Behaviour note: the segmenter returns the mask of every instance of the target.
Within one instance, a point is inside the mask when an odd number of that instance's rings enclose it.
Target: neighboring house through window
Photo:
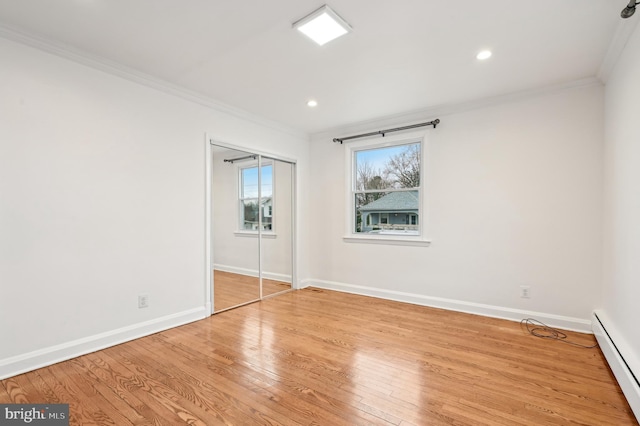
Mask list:
[[[361,222],[364,224],[361,227],[361,232],[386,231],[402,230],[404,232],[412,231],[411,233],[416,234],[418,230],[419,204],[419,195],[418,191],[407,191],[403,192],[391,192],[371,202],[360,207]]]
[[[263,164],[260,180],[261,191],[259,192],[258,166],[240,167],[239,172],[239,229],[245,231],[257,231],[261,220],[262,226],[262,230],[269,231],[273,230],[273,168],[272,164]],[[260,212],[261,217],[257,216]]]

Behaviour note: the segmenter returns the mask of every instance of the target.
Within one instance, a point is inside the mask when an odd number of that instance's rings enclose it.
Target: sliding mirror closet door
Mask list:
[[[260,275],[259,277],[260,263],[259,230],[261,223],[259,216],[260,208],[260,179],[258,166],[259,158],[255,154],[213,145],[212,150],[212,228],[213,280],[213,301],[214,313],[261,299]]]
[[[273,185],[271,198],[264,196],[262,206],[266,219],[271,224],[271,228],[263,233],[261,240],[262,288],[264,297],[292,289],[293,275],[293,247],[294,205],[294,164],[278,160],[264,159],[263,162],[272,166],[269,178]],[[267,178],[265,173],[263,178]]]

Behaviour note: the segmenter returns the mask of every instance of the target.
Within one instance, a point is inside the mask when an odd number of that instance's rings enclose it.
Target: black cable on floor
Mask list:
[[[530,334],[536,337],[560,341],[560,342],[587,349],[598,347],[597,343],[591,346],[584,345],[567,340],[567,334],[557,329],[555,329],[533,318],[528,318],[521,320],[520,324],[525,327]]]

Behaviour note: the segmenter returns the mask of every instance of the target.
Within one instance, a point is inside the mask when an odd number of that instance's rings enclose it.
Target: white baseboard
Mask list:
[[[637,419],[640,421],[640,385],[638,382],[640,375],[638,360],[631,350],[627,347],[626,343],[618,336],[612,323],[604,312],[600,311],[595,311],[593,315],[593,332],[606,359],[613,373]]]
[[[550,326],[585,333],[591,333],[591,321],[587,319],[576,318],[538,312],[515,309],[503,307],[428,296],[416,294],[343,283],[321,280],[310,279],[305,281],[305,287],[312,286],[325,289],[381,298],[391,300],[473,314],[516,321],[520,321],[525,318],[534,318],[545,323]]]
[[[205,307],[201,307],[128,326],[80,339],[41,349],[28,353],[0,360],[0,380],[4,379],[93,352],[182,325],[202,319],[208,316]]]
[[[303,289],[313,285],[314,281],[310,279],[304,279],[302,280],[301,280],[297,289]]]
[[[258,277],[258,270],[250,269],[218,264],[214,264],[214,269],[226,272],[249,276],[254,277]],[[269,272],[263,271],[262,278],[278,281],[291,282],[291,275],[282,274],[273,272]]]

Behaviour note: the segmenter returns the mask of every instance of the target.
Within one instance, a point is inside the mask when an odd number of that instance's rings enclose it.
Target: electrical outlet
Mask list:
[[[141,308],[147,308],[149,305],[149,296],[145,294],[143,294],[138,296],[138,307]]]
[[[523,298],[530,298],[530,286],[526,286],[522,285],[524,286],[520,286],[520,297]]]

